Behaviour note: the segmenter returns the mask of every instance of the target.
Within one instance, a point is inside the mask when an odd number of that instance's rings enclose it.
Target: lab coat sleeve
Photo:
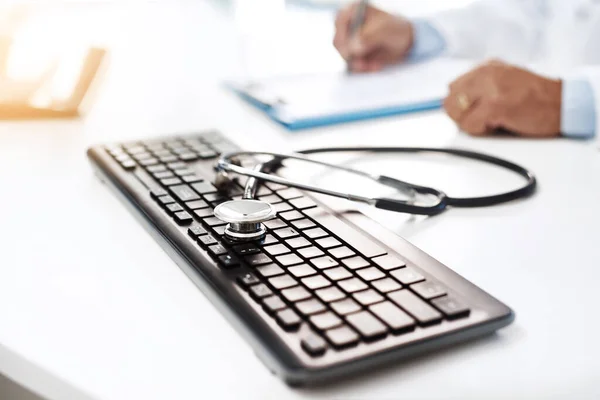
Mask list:
[[[413,19],[412,23],[414,34],[414,43],[407,57],[407,61],[416,62],[423,61],[440,55],[446,50],[446,43],[444,38],[439,31],[426,21],[421,19]]]
[[[586,78],[589,83],[591,87],[594,101],[595,121],[595,130],[596,138],[600,140],[600,67],[596,66],[592,66],[594,67],[589,67],[582,71],[580,75]]]
[[[443,36],[446,46],[445,54],[456,57],[475,58],[501,58],[508,62],[526,62],[536,55],[541,49],[544,21],[546,10],[546,2],[542,0],[479,0],[471,5],[430,15],[425,19]]]
[[[564,136],[576,138],[592,138],[597,130],[597,107],[595,98],[594,89],[590,81],[585,79],[574,78],[572,79],[564,79],[562,89],[561,124],[561,131]]]

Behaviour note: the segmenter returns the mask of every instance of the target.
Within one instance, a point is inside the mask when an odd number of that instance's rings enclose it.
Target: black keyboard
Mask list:
[[[277,218],[265,223],[268,233],[263,240],[246,243],[232,242],[224,236],[225,224],[213,216],[213,208],[222,202],[242,197],[242,180],[224,192],[213,185],[215,161],[219,154],[240,149],[219,132],[204,132],[129,143],[93,147],[87,151],[101,179],[114,189],[182,269],[223,312],[248,340],[269,369],[293,385],[322,383],[340,377],[375,368],[402,358],[490,333],[510,323],[515,317],[509,308],[407,242],[378,226],[361,214],[339,212],[329,207],[324,200],[298,190],[267,182],[258,189],[258,198],[274,205],[278,213]]]

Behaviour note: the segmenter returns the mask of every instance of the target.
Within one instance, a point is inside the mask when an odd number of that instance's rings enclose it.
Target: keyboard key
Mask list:
[[[296,308],[302,315],[307,316],[314,314],[319,313],[326,310],[326,307],[318,300],[313,298],[308,300],[302,301],[295,303]]]
[[[178,204],[176,203],[171,203],[166,206],[167,211],[172,214],[173,213],[185,210]]]
[[[313,200],[310,199],[306,197],[303,197],[295,199],[289,201],[296,209],[301,210],[312,208],[317,206],[316,205]]]
[[[189,152],[187,153],[179,154],[179,158],[184,161],[192,161],[198,159],[198,155],[195,153]]]
[[[364,291],[354,293],[352,296],[361,304],[365,306],[379,302],[383,301],[384,297],[372,289],[369,289]]]
[[[215,206],[224,202],[231,200],[228,197],[220,193],[210,193],[204,195],[204,199],[208,202]]]
[[[452,320],[468,316],[471,313],[468,307],[456,298],[449,296],[445,296],[440,298],[432,300],[433,305],[439,309],[449,320]]]
[[[194,221],[193,220],[192,216],[187,212],[185,211],[175,212],[174,217],[175,221],[180,225],[185,225],[190,224]]]
[[[261,242],[260,244],[264,246],[271,244],[278,243],[279,243],[278,239],[276,239],[273,235],[269,234],[267,234]]]
[[[309,319],[312,325],[316,328],[320,330],[325,330],[336,327],[342,323],[342,320],[333,313],[330,312],[323,313],[311,316]]]
[[[208,208],[208,204],[205,201],[201,200],[197,200],[193,201],[189,201],[185,203],[186,207],[193,210],[200,209]]]
[[[415,291],[419,296],[428,300],[438,297],[444,296],[446,293],[446,288],[442,285],[436,282],[430,281],[427,281],[419,283],[410,286],[411,290]]]
[[[202,226],[198,225],[192,225],[192,226],[188,228],[188,233],[191,237],[195,238],[198,236],[203,235],[208,233]]]
[[[331,344],[338,349],[342,349],[354,346],[359,343],[359,337],[357,333],[350,328],[346,326],[341,326],[343,327],[336,328],[326,331],[325,335]]]
[[[214,158],[218,156],[219,154],[216,152],[212,150],[206,150],[199,152],[198,155],[200,158],[204,160]]]
[[[174,203],[175,201],[171,196],[165,195],[167,196],[162,196],[158,197],[158,201],[164,206],[168,205],[166,204]]]
[[[153,158],[150,158],[142,160],[139,161],[139,164],[143,166],[148,166],[157,165],[159,162],[159,160],[155,158],[151,157]]]
[[[307,299],[311,297],[310,293],[303,287],[298,286],[291,288],[282,290],[281,293],[287,300],[291,302],[295,302]]]
[[[273,231],[274,234],[281,239],[291,238],[292,237],[299,236],[298,232],[295,229],[287,227],[289,228],[284,228],[278,229]]]
[[[167,164],[167,167],[172,170],[180,169],[188,167],[187,166],[187,164],[183,162],[172,162]]]
[[[268,280],[269,284],[275,288],[276,289],[283,289],[295,286],[297,285],[297,281],[290,276],[286,274],[271,278]]]
[[[315,292],[318,297],[322,300],[328,303],[331,302],[339,300],[345,297],[345,295],[341,290],[336,287],[331,287],[327,288],[318,290]]]
[[[283,200],[276,195],[274,194],[270,194],[272,195],[263,196],[259,196],[259,200],[270,204],[273,205],[279,203],[281,203]],[[281,217],[281,215],[278,216]]]
[[[209,249],[207,249],[210,254],[216,257],[228,253],[227,249],[220,244],[215,244],[217,245],[212,245],[207,248]]]
[[[200,218],[204,218],[209,217],[214,215],[213,210],[212,208],[205,208],[203,209],[199,209],[193,210],[194,215],[195,215]]]
[[[245,257],[246,262],[252,266],[256,266],[261,265],[272,263],[272,259],[265,254],[263,253],[258,253]]]
[[[206,194],[213,193],[217,192],[217,189],[211,183],[207,182],[199,182],[191,185],[192,188],[197,192],[201,194]]]
[[[148,154],[143,146],[137,145],[138,146],[134,146],[127,148],[127,151],[128,153],[133,155]]]
[[[374,267],[370,267],[370,268],[361,269],[356,271],[357,274],[362,278],[367,281],[370,281],[380,279],[386,276],[385,275],[382,271],[381,271]]]
[[[411,267],[405,267],[405,268],[394,270],[389,274],[404,285],[408,285],[422,281],[426,280],[421,274]]]
[[[174,177],[174,174],[172,172],[168,171],[165,171],[161,172],[157,172],[152,174],[155,179],[161,179],[170,178]]]
[[[331,308],[337,313],[341,315],[345,315],[356,312],[361,310],[361,306],[353,300],[348,298],[342,300],[330,303]]]
[[[225,254],[218,257],[218,263],[224,268],[228,269],[236,267],[240,264],[238,259],[234,256],[230,254]]]
[[[362,268],[367,267],[371,264],[363,258],[359,256],[351,258],[342,260],[341,262],[347,267],[353,270],[359,269]]]
[[[286,200],[288,200],[302,197],[303,195],[300,191],[294,188],[288,188],[281,190],[277,191],[278,196]]]
[[[168,195],[168,193],[165,189],[158,187],[153,189],[150,192],[151,197],[155,199],[158,199],[159,197]]]
[[[406,266],[406,263],[395,256],[387,254],[389,255],[386,255],[374,258],[372,261],[383,269],[386,270],[391,270],[404,267]]]
[[[315,275],[317,276],[308,277],[301,280],[304,285],[313,290],[323,288],[329,286],[331,286],[331,283],[324,277],[319,275]]]
[[[298,249],[298,253],[305,258],[310,259],[308,258],[313,258],[321,256],[325,254],[325,253],[316,247],[312,246],[313,247],[301,248],[303,249]]]
[[[165,179],[161,179],[160,181],[163,186],[179,185],[183,182],[178,178],[167,178]]]
[[[337,283],[342,289],[348,293],[352,293],[364,290],[368,288],[368,285],[366,284],[362,281],[356,278],[351,278],[353,279],[342,280]]]
[[[291,309],[286,309],[281,311],[276,312],[276,319],[278,323],[284,330],[289,331],[293,331],[298,330],[302,321],[300,317]]]
[[[184,185],[180,185],[170,186],[169,189],[173,197],[183,202],[194,200],[199,200],[200,196],[196,193],[187,185],[183,184]]]
[[[303,265],[299,265],[288,268],[288,272],[295,276],[295,277],[300,278],[313,275],[317,272],[310,266],[306,264],[301,264]]]
[[[283,254],[290,253],[290,252],[289,248],[282,244],[274,244],[276,245],[272,245],[263,247],[264,251],[272,256],[275,256]]]
[[[282,190],[287,188],[287,186],[279,184],[280,183],[270,182],[265,182],[264,185],[268,187],[270,189],[274,191]]]
[[[280,202],[280,203],[273,204],[271,203],[274,210],[278,213],[286,212],[287,211],[292,210],[292,208],[289,204],[284,202]]]
[[[215,239],[212,235],[208,234],[206,235],[198,236],[197,240],[200,245],[205,248],[210,245],[213,245],[218,243],[216,239]]]
[[[303,219],[299,220],[291,221],[291,223],[296,229],[301,230],[311,228],[315,226],[315,225],[316,224],[308,219]]]
[[[166,157],[172,155],[172,153],[168,150],[163,147],[162,148],[158,148],[154,150],[152,150],[152,154],[156,157]]]
[[[167,169],[165,165],[156,165],[152,166],[150,166],[146,169],[151,173],[153,173],[167,171]]]
[[[380,339],[386,336],[388,330],[386,326],[369,312],[367,311],[364,311],[346,316],[346,321],[355,328],[366,341],[371,341]]]
[[[265,226],[270,229],[273,230],[281,228],[287,227],[287,224],[281,220],[279,219],[271,219],[273,220],[265,221],[264,224]]]
[[[285,212],[278,215],[281,219],[288,221],[292,221],[299,220],[305,218],[305,216],[301,213],[297,211],[287,211],[289,212]]]
[[[265,278],[267,278],[283,274],[285,272],[282,268],[275,264],[268,264],[266,265],[260,266],[256,268],[256,272],[260,275]]]
[[[191,175],[186,175],[181,178],[184,182],[189,183],[203,182],[203,178],[197,175],[193,174]]]
[[[163,163],[171,163],[176,161],[179,159],[175,156],[173,155],[169,155],[167,156],[163,156],[159,157],[159,160]]]
[[[282,265],[286,267],[302,263],[303,261],[302,259],[295,254],[285,254],[287,255],[283,255],[275,257],[276,261]]]
[[[237,245],[236,245],[232,247],[234,251],[235,252],[240,255],[245,256],[258,253],[260,252],[260,249],[257,244],[253,243],[245,243]]]
[[[352,277],[352,274],[347,270],[342,267],[335,267],[337,268],[333,268],[325,270],[324,273],[328,278],[334,281],[345,279]]]
[[[296,249],[302,248],[305,247],[312,245],[309,241],[302,237],[299,237],[295,238],[286,240],[286,242],[291,248]]]
[[[441,322],[442,317],[441,313],[411,292],[406,289],[393,292],[386,294],[394,303],[407,312],[418,321],[420,325],[425,326]]]
[[[137,166],[135,162],[134,161],[129,159],[130,160],[125,160],[119,163],[125,170],[134,170],[136,167]]]
[[[182,177],[188,175],[194,174],[194,171],[188,168],[185,168],[181,169],[177,169],[173,171],[174,174],[180,177]]]
[[[171,151],[176,154],[179,155],[187,153],[190,151],[188,148],[183,145],[182,145],[175,147],[171,147]]]
[[[369,310],[381,320],[396,334],[413,330],[415,326],[415,322],[413,318],[393,304],[386,300],[385,302],[373,305],[369,307]]]
[[[360,253],[366,257],[370,258],[379,256],[388,253],[381,246],[365,235],[347,225],[336,217],[336,216],[325,211],[320,208],[315,208],[302,211],[308,216],[326,229],[332,232],[338,237]]]
[[[209,226],[210,227],[212,227],[220,225],[224,225],[227,224],[218,218],[214,217],[203,218],[203,223]]]
[[[354,251],[345,246],[340,246],[342,247],[339,247],[328,249],[328,253],[332,255],[334,257],[338,259],[341,259],[350,257],[355,255]]]
[[[314,229],[305,230],[303,233],[312,239],[317,239],[323,237],[328,236],[328,233],[323,230],[324,229],[318,228],[312,228]]]
[[[309,260],[309,262],[319,269],[324,269],[333,267],[338,266],[338,264],[333,258],[326,256],[324,257],[314,258]]]
[[[315,357],[323,355],[326,351],[327,345],[324,339],[317,335],[312,333],[304,335],[301,339],[301,347],[311,356]]]
[[[327,237],[325,238],[317,239],[316,242],[318,245],[326,249],[338,246],[342,245],[341,244],[338,240],[332,237]]]
[[[282,301],[280,297],[276,296],[272,296],[264,298],[262,304],[264,309],[271,315],[277,311],[281,310],[285,308],[286,308],[286,304]]]
[[[273,294],[270,288],[264,284],[259,284],[249,287],[249,292],[252,297],[256,300],[258,300],[272,295]]]
[[[217,235],[219,236],[223,236],[225,231],[226,226],[225,225],[221,225],[221,226],[212,227],[212,231]]]
[[[250,273],[246,273],[243,275],[238,277],[237,280],[240,285],[245,288],[247,288],[252,285],[259,283],[260,283],[259,279],[254,275]]]
[[[384,279],[377,280],[371,282],[371,285],[376,288],[379,292],[384,293],[385,293],[401,289],[402,287],[401,285],[394,280],[390,278],[386,278]]]

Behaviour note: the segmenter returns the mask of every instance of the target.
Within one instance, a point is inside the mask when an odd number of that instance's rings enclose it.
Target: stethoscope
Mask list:
[[[474,151],[447,148],[389,147],[331,147],[305,150],[290,154],[270,152],[242,151],[232,152],[221,156],[216,165],[217,174],[216,185],[221,186],[230,182],[229,173],[236,174],[249,177],[244,188],[242,199],[229,201],[219,204],[214,210],[214,216],[227,223],[225,230],[226,237],[235,241],[249,241],[261,239],[267,232],[263,223],[276,217],[276,211],[271,204],[255,199],[259,182],[270,182],[307,191],[346,199],[370,205],[377,208],[402,213],[431,216],[439,214],[449,207],[485,207],[499,204],[530,196],[535,190],[537,182],[534,174],[521,166],[503,159]],[[310,154],[338,152],[407,153],[430,153],[445,154],[483,162],[507,169],[525,178],[526,182],[523,186],[515,190],[488,196],[459,198],[449,196],[435,188],[417,185],[384,175],[377,175],[345,166],[333,164],[311,158],[306,155]],[[407,196],[408,200],[380,197],[367,197],[324,188],[293,181],[273,174],[286,158],[319,165],[357,175],[369,179],[396,190]],[[241,158],[266,156],[272,157],[269,161],[255,164],[251,169],[242,165]],[[432,204],[418,205],[414,200],[420,195],[432,198]]]

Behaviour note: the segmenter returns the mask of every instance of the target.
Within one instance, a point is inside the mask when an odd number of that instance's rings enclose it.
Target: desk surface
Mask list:
[[[536,141],[500,138],[474,139],[459,133],[442,113],[429,113],[289,134],[219,87],[218,80],[240,65],[227,49],[235,40],[229,10],[206,2],[186,2],[176,6],[90,6],[97,20],[126,30],[109,38],[113,63],[91,114],[78,122],[0,123],[1,250],[0,255],[0,372],[52,399],[324,398],[588,398],[600,396],[596,381],[600,374],[600,324],[597,319],[599,270],[598,241],[600,182],[600,155],[593,144],[568,140]],[[489,152],[525,165],[539,175],[540,191],[531,199],[488,209],[452,210],[434,219],[413,219],[387,213],[373,215],[401,235],[515,309],[516,322],[494,336],[414,360],[348,382],[318,389],[290,389],[269,373],[242,339],[108,190],[93,175],[84,154],[87,145],[216,126],[250,149],[257,140],[277,150],[338,143],[361,145],[374,143],[394,145],[457,146]],[[508,176],[478,168],[443,168],[436,161],[406,172],[437,180],[448,192],[498,188],[514,183]],[[207,40],[222,35],[223,41]]]

